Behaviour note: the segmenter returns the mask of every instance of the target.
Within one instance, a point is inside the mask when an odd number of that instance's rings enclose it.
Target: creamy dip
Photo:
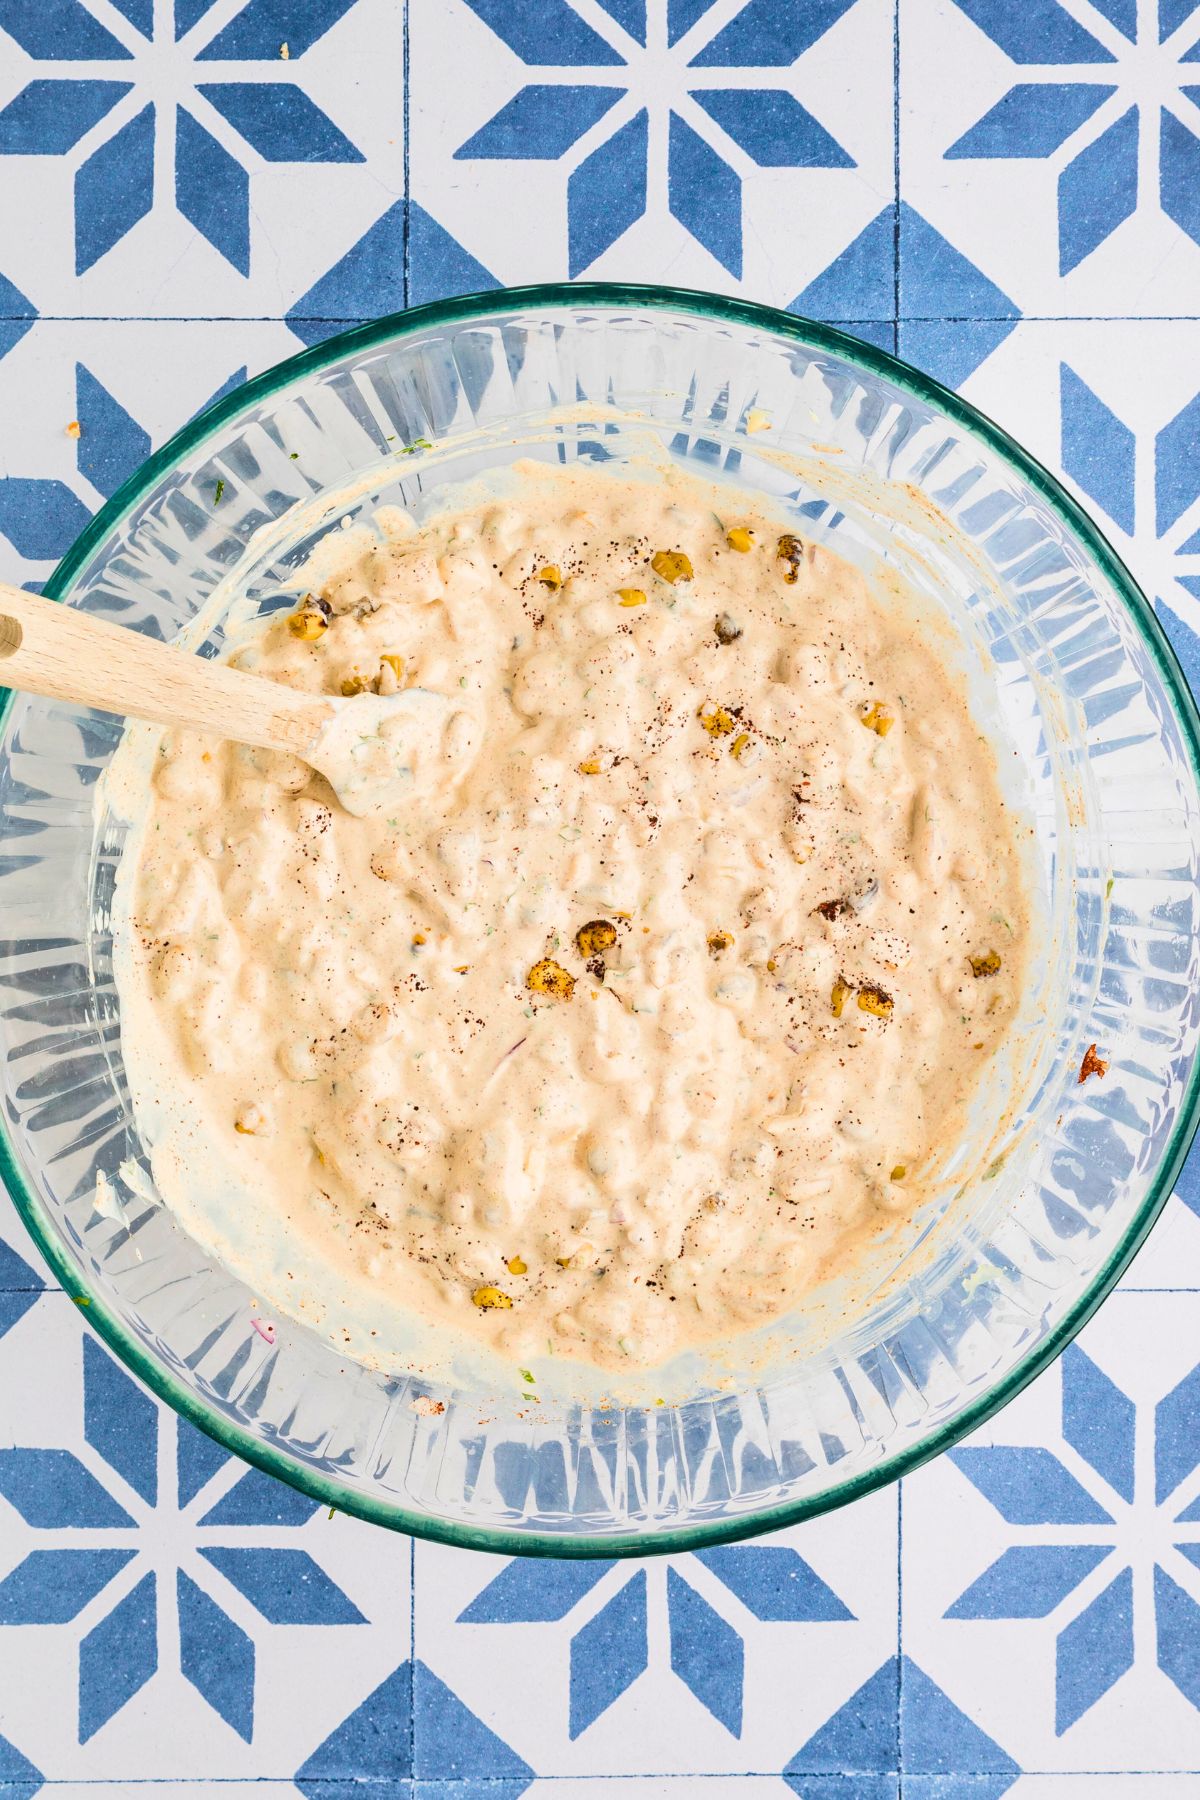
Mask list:
[[[1001,798],[994,752],[954,671],[892,577],[865,576],[737,492],[680,475],[572,474],[525,466],[506,496],[385,537],[288,614],[277,613],[235,652],[237,665],[314,694],[427,690],[454,701],[436,782],[383,816],[352,816],[303,761],[178,732],[162,739],[133,871],[121,998],[124,1033],[201,1120],[198,1165],[209,1152],[339,1286],[364,1282],[419,1319],[473,1336],[514,1359],[550,1350],[606,1367],[649,1364],[771,1321],[921,1203],[1017,1010],[1029,926],[1018,825]],[[263,1268],[261,1293],[287,1311],[287,1277]],[[172,1170],[154,1165],[168,1204]]]

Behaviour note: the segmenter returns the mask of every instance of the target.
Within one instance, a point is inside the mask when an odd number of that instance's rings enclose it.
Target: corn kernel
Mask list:
[[[352,697],[362,693],[367,688],[367,683],[364,677],[356,673],[343,679],[340,684],[340,692],[343,697]]]
[[[734,740],[730,747],[730,754],[737,759],[741,760],[751,745],[752,741],[749,733],[742,732]]]
[[[883,990],[872,985],[866,985],[858,992],[858,1006],[860,1010],[881,1018],[889,1018],[893,1009],[893,1001]]]
[[[785,581],[793,585],[798,579],[799,567],[803,554],[803,543],[797,536],[789,533],[781,535],[777,544],[777,558],[783,564],[782,571]]]
[[[319,599],[311,594],[306,594],[295,611],[288,614],[288,630],[304,644],[314,643],[329,630],[329,619],[334,610],[326,599]]]
[[[736,720],[726,709],[714,703],[705,701],[697,711],[697,717],[703,728],[711,737],[716,738],[731,735],[736,730]]]
[[[755,535],[751,528],[736,526],[729,529],[726,533],[726,542],[731,549],[740,553],[748,553],[753,547]]]
[[[476,1288],[472,1295],[473,1303],[482,1310],[493,1309],[510,1309],[513,1303],[510,1297],[494,1286],[485,1285]]]
[[[558,592],[564,583],[560,567],[556,565],[545,565],[536,572],[536,578],[549,592]]]
[[[381,662],[388,665],[392,670],[398,682],[404,682],[405,659],[402,655],[390,653],[383,653],[380,658]]]
[[[576,933],[576,944],[581,955],[586,959],[602,955],[613,947],[617,941],[617,928],[608,921],[597,919],[586,924]]]
[[[598,759],[593,758],[581,762],[578,766],[578,772],[586,776],[600,774],[602,766]]]
[[[991,977],[998,973],[1002,965],[1001,958],[994,949],[990,949],[984,956],[969,958],[973,976],[977,978]]]
[[[693,577],[693,567],[689,557],[684,552],[660,550],[655,553],[651,559],[651,568],[664,580],[673,584],[681,580],[690,581]]]
[[[906,1165],[898,1164],[891,1169],[890,1178],[893,1182],[899,1182],[903,1180],[907,1173]]]
[[[515,1255],[508,1260],[506,1265],[510,1274],[517,1276],[522,1275],[527,1272],[527,1265],[519,1255]]]
[[[717,958],[733,945],[734,939],[730,932],[723,930],[717,930],[708,934],[707,943],[710,955]]]
[[[619,604],[624,608],[638,607],[647,603],[647,595],[645,591],[637,588],[623,588],[617,590]]]
[[[860,724],[884,738],[890,731],[894,723],[894,718],[886,706],[878,701],[868,706],[860,715]]]
[[[526,986],[530,991],[566,1000],[571,998],[576,979],[550,958],[545,958],[536,963],[529,971],[526,978]]]
[[[830,999],[832,1015],[836,1018],[841,1018],[846,1000],[853,991],[850,985],[839,976],[832,986]]]

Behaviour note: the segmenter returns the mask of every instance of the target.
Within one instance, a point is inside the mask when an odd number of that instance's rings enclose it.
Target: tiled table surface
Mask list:
[[[1095,512],[1156,601],[1189,669],[1200,677],[1200,129],[1200,11],[1191,0],[352,0],[0,0],[0,574],[38,584],[95,507],[148,451],[216,393],[349,322],[455,291],[570,275],[646,279],[732,291],[841,323],[956,385],[1065,476]],[[860,1506],[746,1547],[640,1565],[511,1564],[392,1537],[321,1509],[232,1461],[133,1387],[45,1277],[8,1206],[0,1216],[0,1800],[33,1795],[260,1793],[394,1800],[787,1795],[814,1800],[1136,1800],[1200,1796],[1200,1166],[1194,1165],[1125,1283],[1059,1364],[964,1448]]]

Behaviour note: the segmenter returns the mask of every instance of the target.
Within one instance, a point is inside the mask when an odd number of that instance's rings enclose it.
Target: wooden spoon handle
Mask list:
[[[304,756],[333,710],[329,702],[153,640],[138,632],[97,619],[82,611],[0,583],[0,683],[47,697],[150,720],[196,728],[218,737]]]

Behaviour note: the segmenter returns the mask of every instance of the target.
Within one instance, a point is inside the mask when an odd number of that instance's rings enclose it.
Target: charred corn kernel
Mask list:
[[[740,553],[747,553],[752,549],[755,539],[755,533],[748,527],[736,526],[729,529],[726,533],[726,541],[730,549]]]
[[[631,608],[641,606],[647,603],[647,595],[645,591],[637,588],[623,588],[617,590],[619,604],[624,608]]]
[[[578,766],[578,772],[586,776],[600,774],[602,766],[599,759],[592,758],[581,762]]]
[[[564,1269],[570,1269],[572,1260],[569,1256],[556,1259],[557,1265]]]
[[[693,577],[693,567],[689,557],[681,551],[659,550],[651,557],[651,567],[660,578],[673,584],[681,580],[690,581]]]
[[[990,949],[987,953],[979,957],[973,957],[969,958],[973,976],[977,978],[991,977],[998,973],[1002,965],[1001,957],[994,949]]]
[[[545,565],[536,572],[536,578],[549,592],[558,592],[564,583],[560,567],[556,565]]]
[[[771,421],[769,413],[762,409],[752,408],[747,412],[746,423],[746,429],[748,433],[756,433],[771,428]]]
[[[881,1018],[889,1018],[893,1009],[893,1001],[883,990],[872,985],[866,985],[858,992],[858,1006],[860,1010]]]
[[[461,965],[459,966],[455,966],[453,972],[460,974],[464,974],[469,972],[470,965]]]
[[[598,919],[586,923],[576,934],[576,944],[581,955],[586,959],[602,955],[613,947],[617,940],[616,927],[607,920]]]
[[[519,1255],[515,1255],[507,1261],[506,1265],[510,1274],[517,1276],[522,1275],[527,1272],[527,1265]]]
[[[790,534],[782,534],[778,540],[776,555],[782,566],[782,572],[785,580],[790,583],[798,581],[799,567],[803,554],[803,543],[797,536]]]
[[[773,959],[768,959],[766,966],[768,973],[775,973],[777,969],[777,962]]]
[[[880,702],[873,702],[860,713],[860,724],[884,738],[890,731],[894,723],[894,718],[886,706]]]
[[[343,697],[353,697],[365,691],[367,683],[364,677],[356,673],[343,679],[340,684],[340,692]]]
[[[544,958],[531,967],[526,978],[526,988],[533,992],[567,1000],[572,996],[576,978],[550,958]]]
[[[713,702],[705,701],[697,711],[697,717],[703,728],[711,737],[717,738],[732,734],[736,728],[736,721],[729,711]]]
[[[290,634],[302,641],[311,642],[321,637],[328,627],[332,610],[327,602],[311,595],[305,597],[298,608],[287,619],[287,626]]]
[[[843,1013],[845,1002],[853,990],[839,975],[832,986],[830,999],[832,1015],[836,1018],[840,1018]]]
[[[707,935],[707,944],[710,955],[717,958],[733,945],[734,939],[731,933],[723,930],[716,930]]]
[[[426,935],[423,933],[415,933],[412,939],[413,946],[416,947],[423,945],[426,941]]]
[[[899,1182],[903,1180],[907,1173],[906,1165],[898,1164],[891,1169],[890,1178],[893,1182]]]
[[[752,740],[749,733],[741,732],[734,740],[730,746],[730,754],[735,758],[740,760],[751,746]]]
[[[742,636],[742,629],[728,613],[721,613],[714,621],[714,628],[718,643],[724,646],[734,642]]]
[[[392,670],[398,682],[402,682],[404,678],[405,660],[402,655],[390,653],[383,653],[380,659],[382,663],[388,665]]]
[[[510,1297],[494,1286],[485,1285],[476,1288],[472,1295],[473,1303],[482,1310],[493,1309],[510,1309],[513,1303]]]
[[[77,440],[81,438],[81,428],[80,423],[76,420],[72,420],[65,428],[66,435],[71,438]]]

